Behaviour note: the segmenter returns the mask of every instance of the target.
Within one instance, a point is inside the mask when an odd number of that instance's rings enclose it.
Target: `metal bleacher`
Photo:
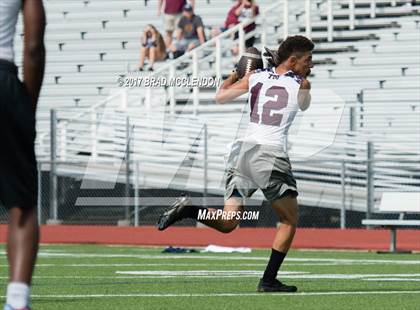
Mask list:
[[[155,73],[140,73],[135,71],[140,48],[139,37],[144,26],[151,22],[162,30],[161,21],[156,18],[156,2],[127,0],[77,0],[68,1],[50,0],[45,2],[48,18],[46,41],[48,54],[45,81],[38,109],[37,155],[40,160],[50,159],[50,108],[57,109],[57,160],[63,163],[58,168],[59,174],[83,176],[87,161],[95,168],[90,176],[103,180],[118,167],[127,155],[127,116],[131,125],[130,159],[139,163],[139,186],[185,188],[201,192],[205,186],[210,194],[223,193],[224,157],[227,145],[238,136],[246,125],[247,112],[246,95],[227,105],[215,105],[214,98],[216,88],[167,87],[119,89],[116,81],[120,77],[157,77],[202,76],[223,77],[229,74],[238,58],[230,54],[232,38],[222,35],[180,58],[157,64]],[[420,160],[420,60],[420,1],[375,0],[354,0],[354,10],[349,8],[350,0],[331,1],[325,0],[309,1],[309,12],[305,7],[307,0],[289,1],[287,9],[283,1],[259,1],[261,15],[257,20],[256,45],[260,50],[265,46],[275,49],[283,39],[286,29],[288,34],[309,34],[316,44],[314,59],[316,65],[310,78],[313,89],[313,101],[310,109],[300,115],[291,131],[291,158],[301,192],[300,201],[307,205],[341,208],[343,195],[342,174],[345,163],[344,181],[347,210],[366,210],[367,191],[368,141],[375,146],[375,198],[383,190],[418,191],[420,175],[418,164]],[[197,1],[197,11],[207,26],[221,25],[227,12],[226,1],[216,0]],[[18,32],[16,40],[17,56],[23,45]],[[311,32],[305,26],[305,17],[310,12]],[[285,22],[285,10],[289,19]]]

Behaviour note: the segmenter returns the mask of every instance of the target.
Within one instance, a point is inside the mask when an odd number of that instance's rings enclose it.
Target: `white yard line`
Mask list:
[[[57,258],[61,257],[84,258],[126,258],[149,259],[157,260],[158,259],[185,259],[222,260],[257,260],[267,261],[268,256],[248,256],[228,255],[211,255],[189,254],[188,255],[182,254],[177,255],[171,254],[160,254],[156,255],[150,254],[119,254],[97,253],[52,253],[40,252],[38,256],[44,258]],[[400,264],[415,265],[420,264],[420,260],[400,260],[368,259],[351,259],[317,258],[298,258],[291,257],[286,258],[285,262],[317,262],[341,264],[360,264],[358,263],[374,264],[378,263],[385,264]],[[5,252],[0,252],[0,255],[5,255]]]
[[[213,278],[217,279],[222,278],[258,278],[262,276],[263,272],[262,271],[258,273],[240,274],[221,274],[213,275],[215,274],[191,275],[187,275],[183,276],[177,275],[162,275],[158,276],[146,275],[136,275],[116,276],[114,277],[110,276],[105,278],[126,279],[152,279],[189,278]],[[282,279],[322,280],[365,280],[370,279],[360,275],[353,276],[353,275],[320,274],[296,275],[283,275],[279,274]],[[407,279],[402,277],[400,278],[394,278],[397,279]],[[411,281],[416,281],[419,280],[415,278]],[[96,278],[102,278],[100,275]],[[79,277],[70,277],[76,279]],[[91,277],[86,277],[87,280]],[[409,274],[404,276],[410,276]]]
[[[131,263],[125,264],[124,263],[118,264],[61,264],[37,264],[36,266],[37,268],[44,267],[74,267],[78,268],[83,267],[89,267],[93,268],[102,267],[142,267],[165,266],[172,266],[176,267],[178,266],[187,267],[191,266],[192,267],[208,267],[210,263],[167,263],[161,262],[163,263],[143,263],[129,264]],[[264,266],[267,264],[240,264],[240,266],[248,266],[252,267],[259,266]],[[222,265],[217,265],[219,268],[220,266],[231,267],[238,266],[238,264],[224,264]],[[8,267],[8,265],[0,265],[0,269],[2,267]],[[295,264],[299,266],[302,264]]]
[[[154,279],[177,278],[252,278],[261,277],[262,271],[258,270],[235,270],[231,271],[209,270],[200,270],[194,271],[188,270],[190,271],[117,271],[115,276],[34,276],[35,279],[82,279],[86,280],[109,279]],[[283,279],[310,279],[315,280],[324,279],[347,280],[357,280],[380,281],[384,281],[388,279],[393,279],[403,281],[420,281],[420,274],[416,273],[417,274],[311,274],[307,272],[286,272],[279,272],[279,276]],[[0,279],[6,279],[9,277],[1,276]]]
[[[116,274],[125,275],[167,277],[218,277],[225,276],[230,277],[235,276],[239,277],[244,276],[260,276],[263,272],[260,270],[182,270],[175,271],[171,270],[150,271],[146,270],[144,271],[116,271]],[[408,277],[413,278],[420,277],[420,273],[408,274],[309,274],[309,272],[279,272],[281,278],[308,279],[362,279],[369,278],[398,277]]]
[[[214,293],[200,294],[202,293],[194,294],[182,294],[184,293],[176,294],[102,294],[68,295],[31,295],[32,299],[56,298],[60,299],[91,298],[117,298],[140,297],[159,297],[157,298],[164,297],[236,297],[259,296],[264,298],[271,297],[279,297],[283,298],[286,296],[290,297],[307,296],[317,296],[340,295],[378,295],[401,294],[420,294],[420,290],[418,291],[341,291],[319,292],[308,292],[286,293],[273,293],[269,294],[255,293]],[[2,295],[1,299],[5,299]]]
[[[368,279],[363,279],[361,280],[368,281],[385,281],[383,282],[389,281],[410,282],[420,282],[420,278],[366,278]]]
[[[264,272],[261,270],[192,270],[184,271],[186,270],[176,271],[151,271],[145,270],[147,271],[115,271],[116,274],[128,275],[163,276],[181,276],[179,277],[188,276],[214,276],[216,277],[222,275],[229,275],[227,276],[236,275],[255,275],[257,276],[262,274]],[[289,275],[302,274],[306,274],[309,272],[296,272],[290,271],[292,272],[280,272],[279,274],[283,276]]]
[[[162,262],[160,263],[131,263],[123,264],[125,263],[103,264],[89,264],[91,263],[81,264],[36,264],[37,268],[62,267],[74,267],[78,268],[83,267],[89,268],[106,267],[112,268],[113,267],[139,267],[162,266],[172,266],[176,267],[179,266],[204,267],[208,267],[211,263],[168,263]],[[374,265],[378,264],[374,262],[366,263],[356,263],[358,262],[351,263],[347,262],[343,263],[339,262],[333,263],[315,263],[317,262],[309,263],[290,263],[286,262],[281,266],[347,266]],[[219,261],[211,264],[214,266],[221,267],[256,267],[260,266],[262,267],[266,266],[266,263],[253,263],[227,264]],[[0,268],[6,268],[10,266],[7,264],[0,264]]]

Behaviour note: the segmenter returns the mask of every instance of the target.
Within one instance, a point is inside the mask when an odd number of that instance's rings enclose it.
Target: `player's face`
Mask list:
[[[311,71],[310,69],[314,67],[312,60],[312,52],[306,52],[299,56],[301,57],[296,56],[292,63],[293,68],[292,69],[293,71],[303,77],[307,77],[310,73]]]

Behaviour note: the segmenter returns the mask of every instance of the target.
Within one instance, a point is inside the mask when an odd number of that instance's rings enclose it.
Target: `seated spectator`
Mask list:
[[[164,27],[166,32],[165,43],[168,48],[172,43],[172,39],[173,33],[182,15],[183,8],[187,2],[186,0],[158,0],[158,9],[157,16],[160,17],[163,6],[164,8]],[[189,0],[189,1],[194,9],[195,4],[195,0]]]
[[[204,28],[202,20],[200,16],[194,14],[193,8],[190,4],[186,4],[183,9],[183,17],[180,19],[176,33],[176,42],[170,46],[170,51],[174,53],[174,58],[178,57],[184,53],[191,50],[205,42],[205,37]]]
[[[237,0],[234,4],[229,11],[227,17],[225,21],[224,27],[212,29],[212,38],[227,30],[235,26],[245,20],[245,19],[254,18],[259,14],[259,7],[256,5],[254,0]],[[252,47],[255,41],[255,37],[253,36],[245,40],[245,48]],[[255,30],[256,26],[255,22],[244,27],[245,34]],[[238,47],[232,48],[232,53],[237,56],[238,53]],[[234,39],[238,39],[238,33],[235,33]]]
[[[140,55],[140,59],[139,70],[143,71],[145,60],[147,57],[149,60],[149,71],[153,71],[153,66],[156,61],[162,61],[166,59],[167,55],[164,41],[161,34],[159,32],[154,26],[149,24],[145,29],[141,41],[141,46],[142,44]]]
[[[245,20],[245,19],[254,18],[259,14],[259,7],[256,5],[254,0],[242,0],[242,1],[237,7],[234,13],[237,16],[239,23]],[[256,25],[255,22],[248,25],[244,28],[244,33],[248,33],[256,29]],[[255,41],[255,37],[249,37],[245,42],[245,47],[252,47]]]
[[[237,0],[233,5],[229,11],[224,24],[222,27],[216,27],[212,28],[211,35],[212,38],[229,29],[233,27],[239,23],[238,17],[235,13],[235,12],[238,7],[242,2],[242,0]]]

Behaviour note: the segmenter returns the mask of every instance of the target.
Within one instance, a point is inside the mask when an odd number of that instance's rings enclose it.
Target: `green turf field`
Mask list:
[[[61,309],[200,309],[253,309],[370,309],[420,309],[420,254],[402,255],[380,255],[373,253],[318,251],[292,251],[283,266],[279,278],[284,282],[297,285],[300,292],[292,294],[262,294],[256,292],[256,284],[264,269],[269,250],[255,250],[250,254],[216,254],[212,253],[186,254],[162,254],[160,248],[118,247],[86,245],[42,246],[34,279],[32,308],[36,310]],[[3,297],[7,278],[7,263],[3,245],[0,249],[0,278]]]

